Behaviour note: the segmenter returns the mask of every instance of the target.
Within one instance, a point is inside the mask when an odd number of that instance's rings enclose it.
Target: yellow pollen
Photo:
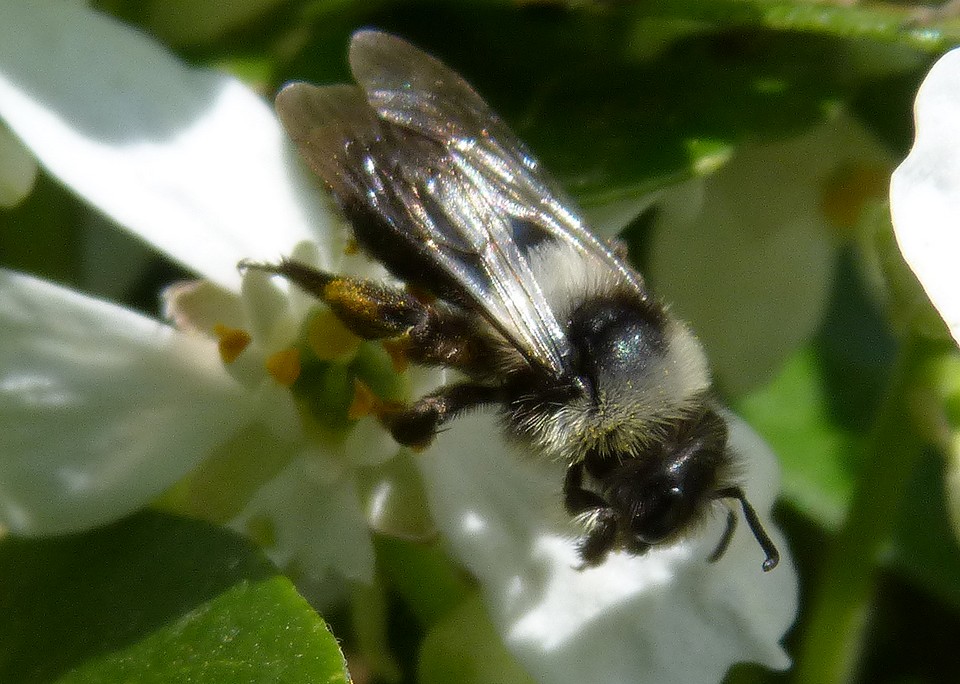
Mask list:
[[[849,230],[855,227],[865,206],[872,200],[884,198],[887,194],[891,170],[880,164],[863,162],[846,165],[836,171],[827,181],[821,195],[821,210],[828,220],[838,228]]]
[[[269,374],[280,384],[284,386],[291,386],[298,378],[301,370],[300,355],[298,350],[291,348],[276,352],[265,359],[265,367]]]
[[[358,283],[344,278],[338,278],[331,281],[323,287],[322,298],[334,307],[338,306],[362,317],[373,318],[377,317],[379,311],[376,302],[364,292]]]
[[[330,310],[323,310],[311,318],[307,327],[307,342],[311,350],[319,360],[325,361],[342,360],[349,360],[357,351],[361,343],[361,339],[345,327],[341,321]]]
[[[354,379],[354,393],[352,401],[347,413],[348,420],[356,420],[372,414],[377,411],[379,400],[370,388],[359,379]]]
[[[229,364],[235,361],[244,350],[251,343],[251,335],[242,329],[232,328],[220,323],[216,323],[213,329],[214,333],[218,339],[218,347],[221,358],[225,364]]]
[[[359,245],[355,238],[351,238],[346,241],[343,251],[345,255],[354,255],[359,253],[360,249]]]

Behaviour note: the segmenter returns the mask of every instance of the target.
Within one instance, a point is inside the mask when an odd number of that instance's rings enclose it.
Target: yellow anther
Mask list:
[[[280,384],[284,386],[291,386],[297,379],[301,371],[300,353],[297,349],[290,348],[279,351],[269,356],[265,361],[265,367],[269,374]]]
[[[346,328],[340,320],[330,310],[325,310],[310,318],[307,329],[307,342],[311,350],[318,359],[325,361],[346,360],[352,357],[357,351],[361,343],[361,339]]]
[[[378,398],[368,386],[359,379],[354,379],[354,393],[352,401],[347,413],[348,420],[359,420],[359,419],[377,412],[380,402]]]
[[[409,364],[409,359],[407,354],[405,341],[402,339],[386,339],[381,343],[390,358],[392,367],[395,373],[403,373],[407,368]]]
[[[218,340],[218,345],[219,353],[223,362],[227,364],[234,362],[244,350],[251,342],[251,335],[242,329],[232,328],[220,323],[216,323],[213,330]]]

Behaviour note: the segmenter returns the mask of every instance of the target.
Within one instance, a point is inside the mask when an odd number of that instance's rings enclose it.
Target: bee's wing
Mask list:
[[[498,208],[516,219],[536,225],[551,238],[574,246],[599,261],[598,268],[606,266],[643,291],[639,275],[627,267],[587,230],[573,203],[510,129],[465,80],[438,60],[395,36],[375,31],[361,31],[354,34],[350,48],[350,65],[356,80],[364,89],[371,106],[386,120],[434,139],[456,151],[460,165],[486,179],[495,195],[491,201]]]
[[[400,278],[439,290],[442,295],[478,311],[533,364],[556,376],[566,371],[567,341],[518,247],[512,239],[508,216],[492,208],[475,182],[456,167],[447,148],[419,134],[395,126],[379,118],[358,87],[342,85],[320,87],[299,83],[287,86],[277,97],[277,109],[284,126],[311,167],[323,178],[354,227],[357,239]]]
[[[391,35],[360,31],[351,43],[351,66],[362,89],[351,86],[317,87],[299,83],[286,87],[277,97],[277,110],[287,130],[313,169],[325,180],[354,226],[358,240],[400,278],[438,288],[442,295],[478,311],[534,365],[557,377],[569,371],[570,346],[528,263],[525,251],[534,243],[548,238],[571,244],[633,280],[634,276],[582,227],[579,217],[567,208],[559,192],[538,171],[537,164],[507,128],[461,78],[434,59]]]

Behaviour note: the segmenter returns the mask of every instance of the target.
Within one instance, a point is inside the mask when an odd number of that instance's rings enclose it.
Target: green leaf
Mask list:
[[[0,682],[223,682],[232,681],[349,682],[337,643],[320,618],[292,586],[256,549],[234,534],[207,524],[150,511],[90,533],[41,540],[5,539],[0,546]]]
[[[853,490],[855,477],[849,466],[849,457],[854,451],[855,437],[832,419],[827,410],[828,388],[820,376],[814,351],[808,348],[792,358],[770,385],[737,402],[736,409],[768,442],[780,459],[783,470],[783,496],[806,515],[828,529],[837,529],[843,520],[849,498]]]
[[[944,50],[960,42],[960,22],[948,11],[938,12],[936,6],[917,3],[848,3],[811,2],[807,0],[660,0],[640,4],[643,12],[681,18],[691,21],[698,20],[735,25],[753,25],[787,31],[797,31],[833,35],[854,39],[867,39],[892,43],[933,52]]]
[[[385,588],[379,578],[375,578],[375,582],[369,585],[357,583],[353,588],[351,599],[351,621],[356,639],[356,647],[362,656],[362,660],[365,666],[380,679],[386,682],[398,682],[402,674],[400,667],[389,646],[388,631],[389,606]]]
[[[843,520],[860,471],[864,443],[874,424],[889,378],[897,348],[864,274],[865,269],[853,252],[848,250],[841,257],[829,308],[817,338],[786,363],[780,373],[768,386],[737,401],[734,407],[768,442],[780,458],[783,469],[783,493],[785,498],[810,519],[827,529],[836,530]]]
[[[438,543],[418,543],[379,535],[375,540],[378,562],[393,587],[408,605],[413,613],[422,623],[429,625],[438,621],[462,603],[471,591],[471,586],[462,569],[453,564]]]
[[[34,189],[18,206],[11,208],[0,208],[0,265],[6,267],[31,273],[61,283],[74,286],[80,281],[79,255],[81,251],[81,236],[77,227],[84,212],[77,201],[45,174],[41,173],[37,178]]]
[[[695,34],[677,28],[655,42],[645,38],[650,29],[630,13],[612,12],[539,14],[512,10],[501,5],[471,5],[468,12],[456,5],[424,3],[379,8],[354,25],[371,25],[400,34],[460,72],[508,122],[566,187],[586,206],[637,196],[677,180],[708,172],[724,161],[733,146],[748,138],[773,139],[795,134],[822,120],[832,104],[849,96],[857,75],[841,59],[849,44],[835,38],[753,30],[741,32],[702,25]],[[278,80],[294,78],[317,82],[348,81],[345,60],[348,32],[337,22],[329,29],[319,27]],[[331,45],[343,46],[331,55]]]

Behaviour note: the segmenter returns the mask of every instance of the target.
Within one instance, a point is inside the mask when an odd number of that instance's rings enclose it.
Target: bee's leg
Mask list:
[[[241,270],[253,269],[282,276],[302,289],[328,304],[345,326],[361,338],[372,340],[398,336],[419,323],[425,312],[425,305],[411,295],[399,289],[387,287],[372,281],[341,276],[322,271],[293,260],[284,259],[277,264],[260,263],[243,261],[238,265]]]
[[[425,448],[430,442],[443,424],[465,411],[485,405],[501,402],[503,398],[503,391],[498,387],[466,382],[445,386],[408,406],[387,410],[379,415],[380,420],[390,431],[395,440],[400,443],[415,448]]]
[[[567,469],[563,488],[564,504],[567,511],[570,515],[575,516],[608,508],[608,503],[598,494],[583,487],[583,481],[584,465],[582,461],[570,465]]]
[[[465,317],[448,308],[441,308],[425,303],[407,291],[372,281],[336,275],[312,268],[296,261],[284,259],[278,264],[240,262],[241,269],[255,269],[282,276],[326,303],[350,331],[367,340],[398,338],[400,351],[413,362],[454,367],[468,372],[489,368],[490,349],[483,338],[475,333],[475,326]]]
[[[614,549],[617,535],[617,525],[613,511],[609,507],[598,511],[589,530],[578,544],[578,552],[583,564],[577,569],[581,569],[598,565],[604,561],[608,553]]]
[[[616,541],[617,529],[615,514],[606,501],[598,494],[583,487],[584,463],[578,462],[568,467],[563,487],[565,508],[570,515],[590,515],[589,530],[578,544],[578,552],[582,561],[581,569],[600,564],[614,547]]]

